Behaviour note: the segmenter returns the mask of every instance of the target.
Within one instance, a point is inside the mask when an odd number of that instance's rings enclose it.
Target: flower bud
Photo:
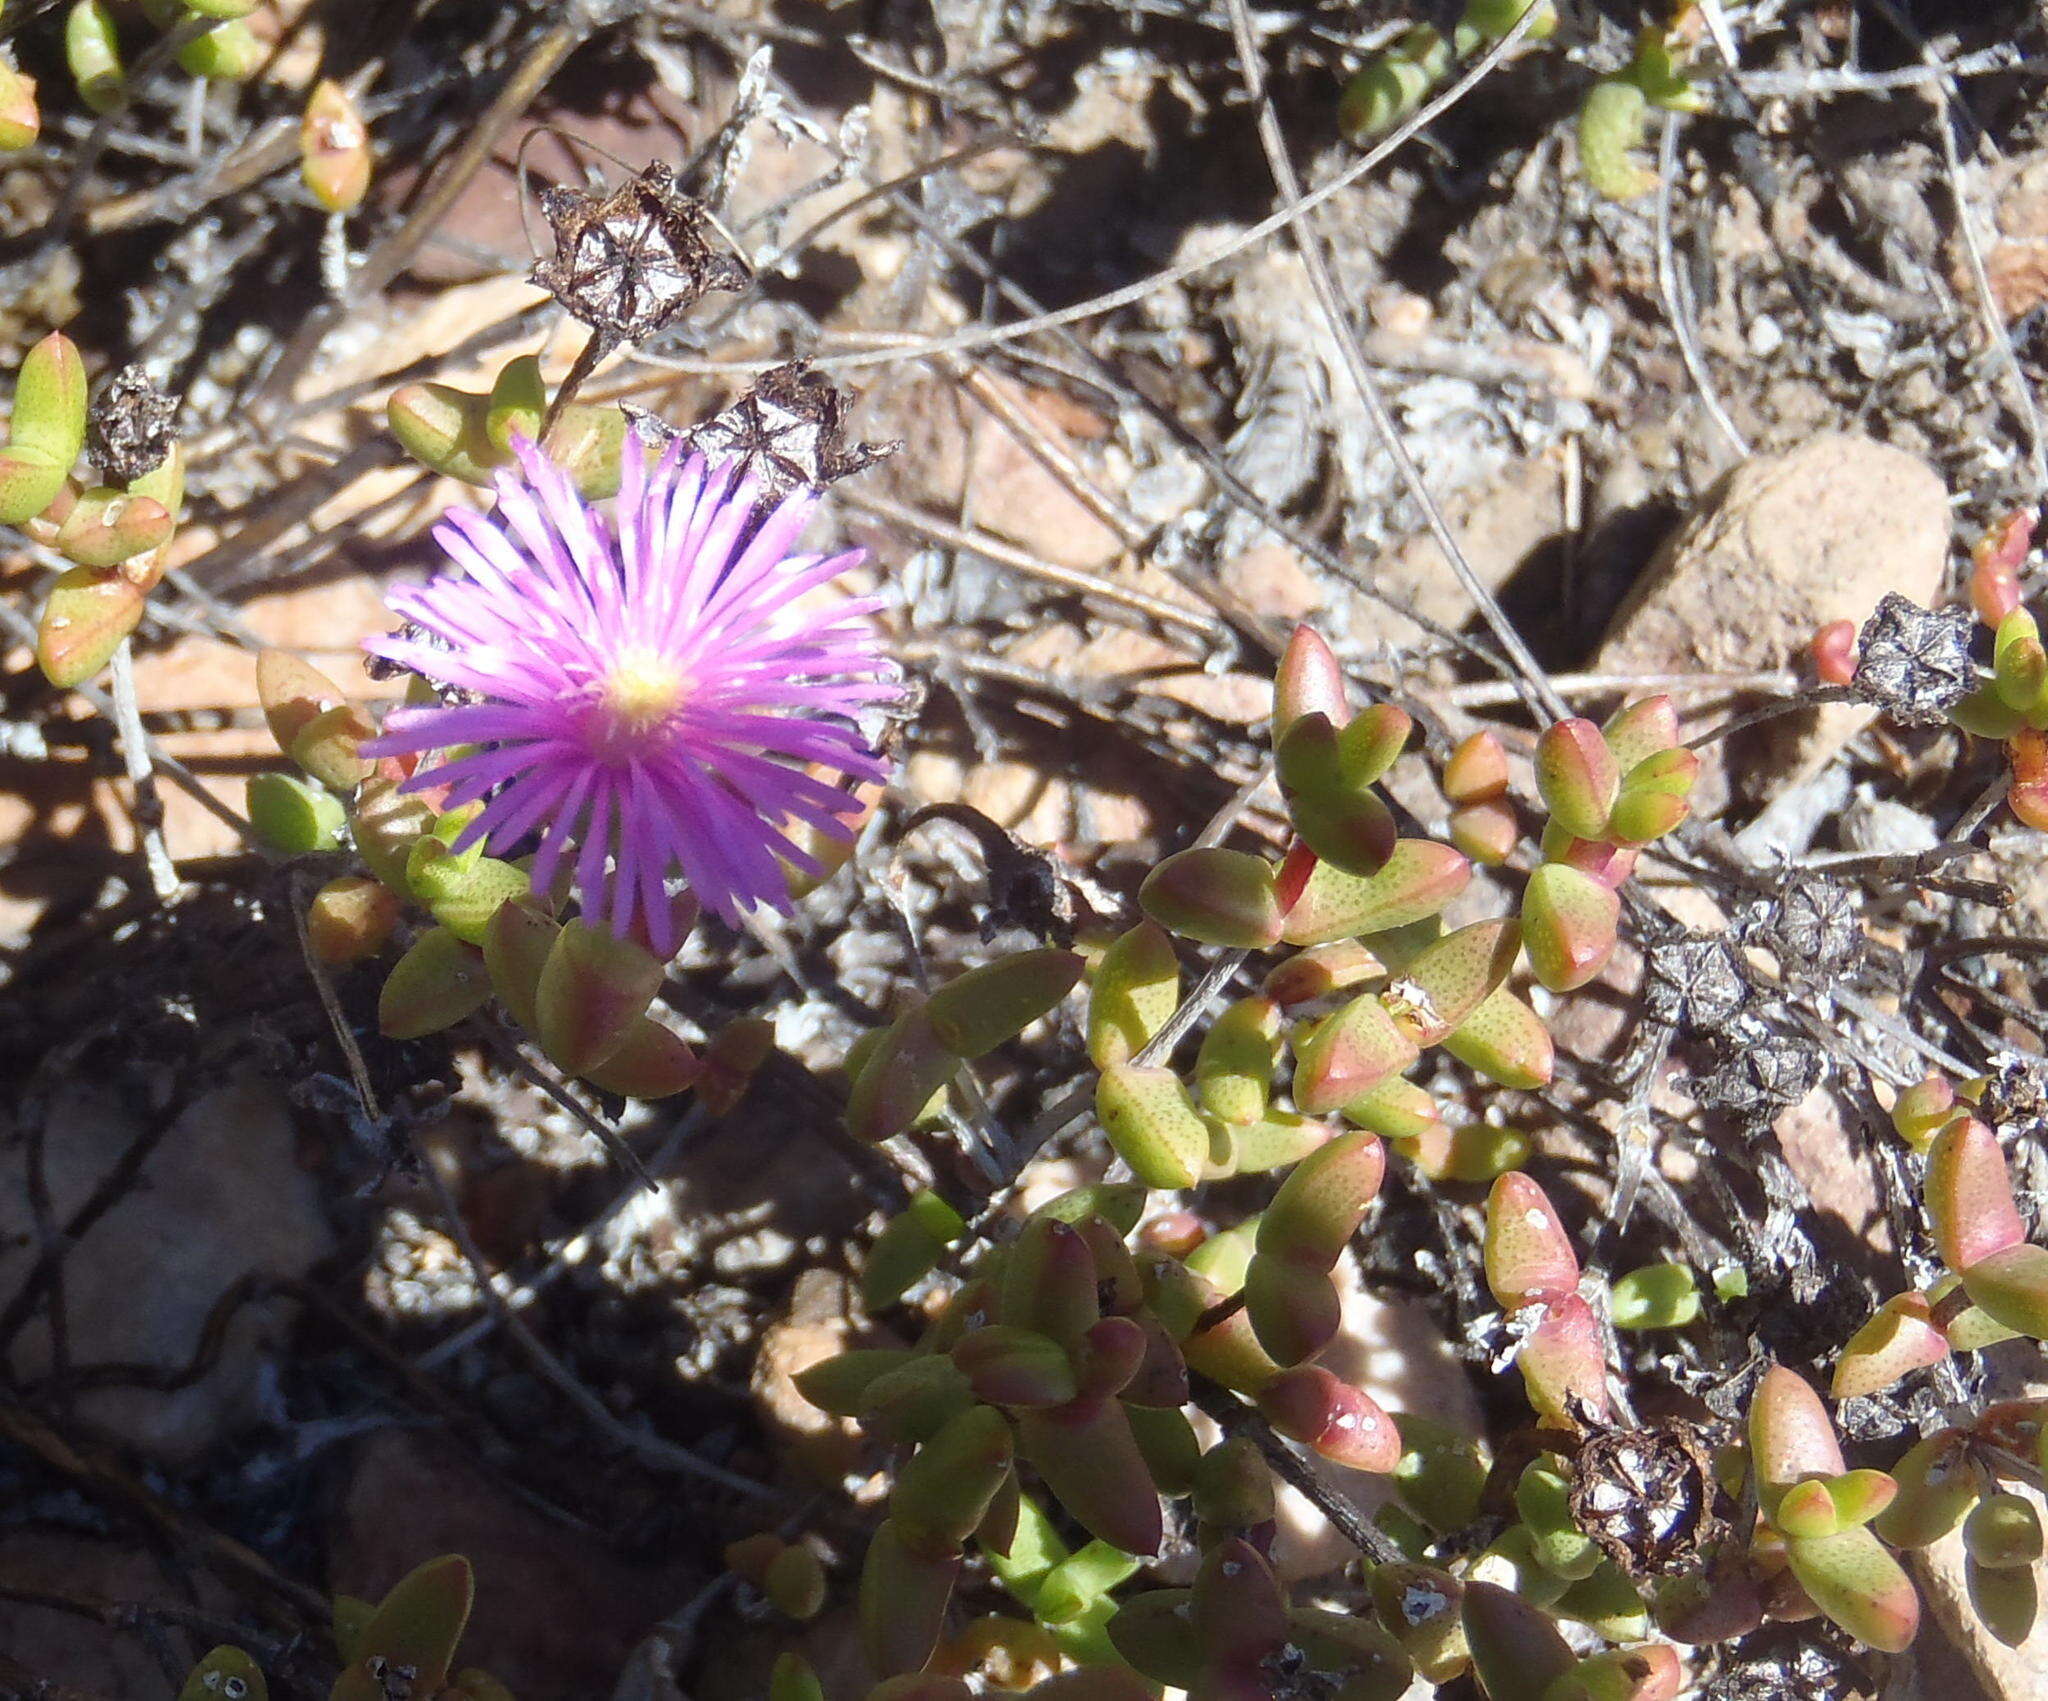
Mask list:
[[[1214,847],[1197,847],[1171,855],[1152,870],[1141,886],[1139,900],[1147,915],[1174,933],[1204,944],[1262,950],[1281,939],[1282,919],[1271,865],[1261,856]]]
[[[1822,684],[1846,688],[1853,682],[1857,666],[1857,626],[1854,621],[1844,619],[1821,626],[1810,641],[1809,653],[1816,675]]]
[[[304,110],[300,132],[301,172],[304,183],[315,200],[330,213],[347,213],[361,204],[368,190],[372,163],[368,131],[351,96],[332,79],[322,79],[315,85]]]

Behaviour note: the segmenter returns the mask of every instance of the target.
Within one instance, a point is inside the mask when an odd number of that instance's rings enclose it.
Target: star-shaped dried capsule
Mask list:
[[[1977,671],[1969,652],[1971,623],[1968,611],[1961,607],[1929,611],[1896,593],[1886,593],[1860,632],[1857,649],[1859,661],[1851,684],[1858,693],[1904,725],[1938,726],[1947,722],[1951,710],[1975,687]]]
[[[1799,1101],[1820,1082],[1825,1066],[1818,1048],[1809,1040],[1775,1032],[1753,1018],[1739,1018],[1714,1040],[1714,1067],[1693,1077],[1690,1091],[1702,1107],[1727,1111],[1753,1126],[1766,1124],[1781,1110]]]
[[[1717,934],[1689,934],[1651,946],[1646,954],[1643,990],[1646,1013],[1654,1020],[1673,1028],[1702,1033],[1716,1033],[1735,1017],[1749,998],[1749,987],[1739,956],[1727,936]]]
[[[107,484],[125,487],[162,464],[170,449],[178,401],[160,391],[140,366],[123,367],[96,399],[88,415],[86,453]]]
[[[1852,964],[1863,943],[1855,901],[1845,886],[1817,875],[1794,875],[1788,881],[1777,903],[1766,910],[1755,932],[1755,940],[1771,950],[1789,972],[1822,978],[1841,972]]]
[[[902,443],[848,444],[844,434],[847,406],[845,394],[801,359],[763,373],[749,390],[714,416],[680,433],[690,448],[711,460],[734,459],[760,484],[765,502],[771,505],[795,488],[820,488],[864,470],[900,450]],[[674,428],[656,425],[664,438],[677,435]]]
[[[549,186],[540,191],[540,205],[556,240],[554,257],[534,265],[531,279],[606,344],[643,341],[668,327],[707,292],[743,290],[753,279],[747,261],[711,239],[717,230],[706,207],[677,188],[672,170],[656,161],[602,198],[586,190]]]

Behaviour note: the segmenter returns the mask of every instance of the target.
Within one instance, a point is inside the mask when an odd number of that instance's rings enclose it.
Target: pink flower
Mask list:
[[[575,491],[567,475],[528,443],[498,479],[495,515],[450,509],[434,535],[457,570],[389,594],[388,605],[420,631],[375,639],[365,647],[468,699],[448,706],[395,709],[364,753],[379,757],[475,746],[417,771],[407,788],[448,787],[447,809],[490,799],[454,847],[481,842],[503,855],[539,831],[533,886],[545,891],[573,846],[575,889],[584,914],[625,938],[638,927],[664,958],[680,944],[666,880],[677,873],[702,905],[732,922],[752,907],[790,908],[785,862],[814,875],[819,867],[786,836],[796,822],[845,840],[856,808],[848,793],[800,767],[808,763],[852,779],[880,779],[885,766],[853,722],[860,710],[895,699],[900,689],[871,621],[875,600],[830,600],[811,595],[862,557],[790,554],[818,499],[815,490],[792,493],[741,547],[758,486],[673,445],[650,470],[630,438],[611,526]]]

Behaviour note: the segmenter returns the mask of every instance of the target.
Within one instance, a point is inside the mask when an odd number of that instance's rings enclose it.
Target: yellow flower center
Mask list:
[[[596,725],[601,745],[607,753],[623,754],[666,726],[685,696],[687,683],[669,659],[653,650],[639,649],[624,652],[603,679],[598,695]]]

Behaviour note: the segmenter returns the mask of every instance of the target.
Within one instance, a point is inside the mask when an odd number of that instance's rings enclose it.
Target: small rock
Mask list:
[[[175,1612],[197,1609],[226,1618],[236,1609],[234,1598],[201,1568],[183,1567],[180,1582],[171,1582],[159,1557],[136,1541],[112,1542],[70,1534],[23,1529],[0,1536],[0,1583],[32,1591],[140,1606],[161,1603]],[[7,1598],[0,1601],[0,1694],[43,1694],[42,1690],[8,1688],[17,1673],[7,1662],[49,1684],[51,1701],[79,1692],[95,1698],[166,1695],[163,1672],[135,1627],[93,1621],[70,1612]],[[196,1641],[191,1633],[167,1627],[163,1631],[177,1659],[196,1661],[217,1638]]]
[[[797,1388],[794,1378],[814,1365],[852,1347],[896,1344],[865,1337],[863,1327],[856,1319],[860,1309],[850,1281],[836,1272],[812,1268],[797,1278],[787,1315],[769,1326],[763,1334],[751,1381],[757,1413],[777,1452],[821,1482],[836,1484],[855,1468],[866,1445],[860,1429],[850,1421],[833,1418],[810,1403]]]
[[[296,1130],[288,1107],[273,1085],[250,1077],[218,1088],[191,1106],[157,1145],[124,1198],[93,1225],[66,1258],[64,1290],[71,1362],[80,1367],[111,1362],[180,1368],[193,1359],[209,1315],[227,1289],[247,1274],[301,1275],[331,1251],[334,1241],[313,1182],[295,1162]],[[172,1462],[188,1462],[258,1414],[263,1369],[285,1319],[276,1302],[240,1307],[209,1373],[174,1391],[119,1386],[86,1392],[77,1402],[83,1416],[121,1438]],[[43,1154],[53,1216],[59,1224],[70,1218],[144,1131],[144,1115],[105,1090],[79,1085],[55,1099],[44,1127]],[[26,1200],[27,1142],[18,1138],[0,1151],[0,1290],[11,1293],[29,1270],[39,1237]],[[50,1369],[48,1327],[41,1312],[16,1345],[10,1368],[18,1378],[40,1377]]]
[[[1553,447],[1508,466],[1484,484],[1456,492],[1444,504],[1449,527],[1478,580],[1497,593],[1532,555],[1556,538],[1565,527],[1564,451]],[[1362,645],[1399,647],[1423,640],[1424,630],[1396,610],[1407,609],[1453,631],[1469,622],[1477,612],[1435,539],[1425,530],[1377,560],[1371,573],[1375,597],[1349,596],[1351,638]]]
[[[1927,1633],[1936,1627],[1961,1655],[1978,1686],[1970,1690],[1936,1686],[1932,1670],[1923,1676],[1916,1701],[1941,1701],[1971,1693],[1983,1695],[1986,1701],[2048,1701],[2048,1672],[2032,1642],[2015,1650],[2000,1642],[1984,1629],[1969,1602],[1965,1577],[1965,1560],[1960,1535],[1955,1533],[1912,1555],[1912,1568],[1922,1596],[1925,1620],[1919,1642],[1937,1642]],[[1929,1665],[1940,1670],[1939,1656]],[[2037,1583],[2042,1571],[2036,1566]]]
[[[1947,493],[1937,473],[1912,455],[1865,437],[1829,432],[1784,453],[1754,457],[1728,473],[1662,551],[1614,618],[1593,665],[1600,671],[1656,673],[1746,672],[1795,667],[1819,627],[1844,618],[1861,624],[1888,590],[1926,607],[1943,587],[1950,539]],[[1812,776],[1869,718],[1869,710],[1838,705],[1766,726],[1745,778],[1769,781],[1768,790]]]
[[[331,1557],[330,1582],[335,1591],[375,1600],[421,1562],[455,1552],[468,1557],[475,1571],[476,1601],[460,1649],[460,1663],[487,1669],[516,1694],[530,1697],[607,1695],[632,1650],[654,1624],[690,1598],[707,1579],[689,1560],[634,1566],[583,1529],[544,1515],[507,1484],[484,1473],[458,1447],[429,1435],[387,1430],[365,1440],[356,1456]]]

